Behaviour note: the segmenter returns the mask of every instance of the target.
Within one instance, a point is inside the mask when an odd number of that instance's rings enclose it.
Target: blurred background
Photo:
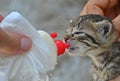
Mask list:
[[[7,16],[10,12],[14,11],[18,11],[19,12],[29,20],[27,21],[30,21],[32,25],[38,29],[44,30],[49,33],[54,31],[58,32],[59,36],[58,38],[61,39],[63,39],[63,36],[65,32],[65,30],[69,25],[69,21],[70,19],[74,19],[75,17],[79,16],[80,12],[87,1],[88,0],[0,0],[0,15],[1,13],[4,17]],[[87,57],[80,57],[70,56],[66,54],[65,55],[59,56],[58,59],[58,65],[57,63],[56,68],[52,73],[52,78],[51,76],[52,81],[91,81],[92,79],[90,73],[90,68],[91,60]]]

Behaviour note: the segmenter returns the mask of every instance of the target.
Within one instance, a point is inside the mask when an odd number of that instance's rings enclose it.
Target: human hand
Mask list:
[[[31,39],[26,36],[23,35],[15,32],[10,32],[6,30],[6,32],[4,31],[0,28],[0,53],[3,54],[10,56],[11,55],[21,54],[27,52],[31,47],[31,43],[32,43]],[[0,14],[0,22],[1,22],[3,18]]]
[[[112,19],[112,21],[119,33],[120,36],[120,0],[89,0],[88,2],[83,9],[80,14],[81,15],[92,14],[96,14],[103,15],[107,17]]]

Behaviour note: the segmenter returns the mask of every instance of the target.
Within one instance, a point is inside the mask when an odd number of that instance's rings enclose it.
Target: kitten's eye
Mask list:
[[[84,32],[74,32],[74,34],[84,34]]]
[[[83,32],[78,31],[75,31],[71,33],[74,35],[72,36],[76,36],[85,37],[85,33]]]

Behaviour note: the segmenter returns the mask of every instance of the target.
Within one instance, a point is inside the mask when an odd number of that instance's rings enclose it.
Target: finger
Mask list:
[[[100,3],[97,3],[100,1],[96,0],[89,0],[81,12],[80,15],[93,14],[98,14],[103,15],[103,11],[100,5]],[[101,1],[103,0],[99,0]]]
[[[112,21],[115,26],[115,27],[118,31],[120,37],[120,15],[119,15]]]
[[[31,47],[31,42],[30,38],[27,37],[21,34],[13,32],[4,32],[1,28],[0,30],[0,53],[7,55],[12,55],[21,54],[27,52]]]
[[[3,19],[3,18],[0,14],[0,23]]]
[[[106,11],[106,10],[111,8],[116,5],[118,0],[89,0],[87,4],[85,6],[80,15],[91,14],[95,14],[104,15],[104,12],[102,11]]]
[[[110,81],[120,81],[120,76],[119,76],[113,80]]]
[[[93,5],[87,4],[83,9],[80,14],[81,15],[93,14],[97,14],[102,15],[104,14],[102,9],[101,8],[97,6],[92,4]]]

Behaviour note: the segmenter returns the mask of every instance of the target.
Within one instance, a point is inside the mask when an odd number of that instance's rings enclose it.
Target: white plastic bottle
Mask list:
[[[19,54],[15,56],[8,57],[0,56],[0,81],[49,81],[48,72],[54,69],[57,62],[57,57],[58,49],[60,48],[61,51],[61,45],[59,43],[60,40],[54,41],[49,34],[48,34],[44,31],[40,30],[38,34],[37,30],[22,16],[22,15],[17,12],[13,12],[7,16],[0,24],[0,27],[5,31],[7,27],[7,31],[9,28],[9,31],[13,31],[24,34],[25,35],[31,38],[32,42],[32,47],[30,51],[25,54]],[[64,43],[62,41],[63,45],[64,47]],[[66,49],[62,50],[64,51]],[[61,52],[63,53],[65,52]]]

